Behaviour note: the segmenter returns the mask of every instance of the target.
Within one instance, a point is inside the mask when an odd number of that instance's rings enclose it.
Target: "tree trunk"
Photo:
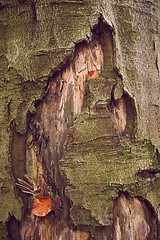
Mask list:
[[[160,239],[160,156],[159,152],[160,146],[160,97],[160,65],[159,22],[160,8],[159,0],[143,1],[130,0],[116,1],[100,1],[79,0],[75,1],[31,0],[4,0],[0,4],[1,28],[0,60],[1,96],[1,104],[0,127],[1,131],[0,208],[0,239],[17,240],[40,240],[87,240],[91,239],[100,240],[155,240]]]

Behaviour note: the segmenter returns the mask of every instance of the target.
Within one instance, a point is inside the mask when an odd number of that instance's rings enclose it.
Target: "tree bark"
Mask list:
[[[28,240],[32,239],[83,240],[93,239],[120,240],[155,240],[160,239],[160,194],[160,157],[159,153],[160,85],[159,81],[160,67],[159,21],[160,5],[158,0],[146,1],[127,0],[119,1],[80,1],[26,0],[8,1],[4,0],[0,5],[1,27],[0,63],[1,69],[0,75],[1,83],[1,104],[0,127],[1,131],[0,208],[0,239],[17,239]]]

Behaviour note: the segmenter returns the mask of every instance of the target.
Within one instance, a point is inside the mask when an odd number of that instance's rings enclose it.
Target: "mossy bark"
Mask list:
[[[160,11],[160,5],[158,0],[138,2],[134,0],[112,1],[94,0],[63,1],[43,0],[39,1],[31,0],[3,0],[0,4],[0,135],[1,142],[0,149],[1,154],[0,163],[0,239],[72,239],[122,239],[126,240],[129,235],[136,239],[159,239],[158,225],[160,196],[159,182],[160,178],[160,128],[160,100],[159,96],[160,90],[160,43],[159,35],[160,23],[159,19]],[[61,207],[56,209],[43,219],[32,215],[31,208],[34,199],[26,194],[21,193],[15,184],[18,178],[23,178],[25,172],[37,182],[41,173],[49,185],[48,189],[41,183],[43,189],[54,201],[55,196],[59,195]],[[122,122],[121,131],[117,130],[116,113]],[[137,221],[136,207],[141,212],[141,218]],[[119,108],[122,98],[126,106]],[[126,225],[128,220],[131,225]]]

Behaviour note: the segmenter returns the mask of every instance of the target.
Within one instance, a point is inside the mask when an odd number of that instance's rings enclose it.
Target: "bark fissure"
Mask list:
[[[55,217],[56,224],[55,222],[55,228],[50,237],[55,234],[54,232],[57,227],[59,221],[66,222],[70,216],[69,211],[71,204],[64,191],[66,184],[64,178],[61,174],[59,167],[59,161],[62,157],[63,151],[63,142],[64,144],[67,129],[72,126],[74,121],[82,111],[85,94],[85,90],[86,82],[99,75],[103,68],[103,53],[104,49],[102,49],[99,36],[93,32],[93,37],[90,43],[85,42],[79,43],[76,48],[72,61],[66,65],[58,76],[49,83],[49,87],[46,96],[38,106],[36,115],[31,118],[30,126],[27,133],[26,156],[26,173],[30,176],[37,182],[40,174],[44,175],[47,181],[51,180],[51,185],[53,185],[57,194],[60,196],[62,207],[59,211],[59,215],[56,215],[56,210],[51,214],[52,216],[47,218],[48,224],[52,222]],[[37,230],[36,218],[33,222],[32,231],[25,236],[28,226],[27,221],[28,216],[32,220],[33,217],[27,209],[32,203],[32,199],[28,198],[28,202],[25,207],[29,215],[25,217],[22,227],[21,234],[22,239],[31,239],[36,236],[38,239]],[[77,235],[76,231],[73,231],[72,236]],[[66,231],[72,231],[73,227],[69,230]],[[99,24],[104,27],[102,23]],[[49,191],[47,194],[51,194]],[[61,234],[60,232],[56,234]],[[46,220],[42,220],[42,222]],[[58,235],[56,235],[57,239]]]

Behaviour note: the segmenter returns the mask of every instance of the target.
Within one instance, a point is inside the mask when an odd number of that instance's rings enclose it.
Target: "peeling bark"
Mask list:
[[[141,240],[150,239],[158,239],[158,222],[156,214],[153,209],[151,205],[146,202],[145,200],[138,197],[131,197],[125,194],[121,194],[116,200],[114,206],[114,236],[113,240],[126,239],[132,239],[136,240],[141,239]]]

